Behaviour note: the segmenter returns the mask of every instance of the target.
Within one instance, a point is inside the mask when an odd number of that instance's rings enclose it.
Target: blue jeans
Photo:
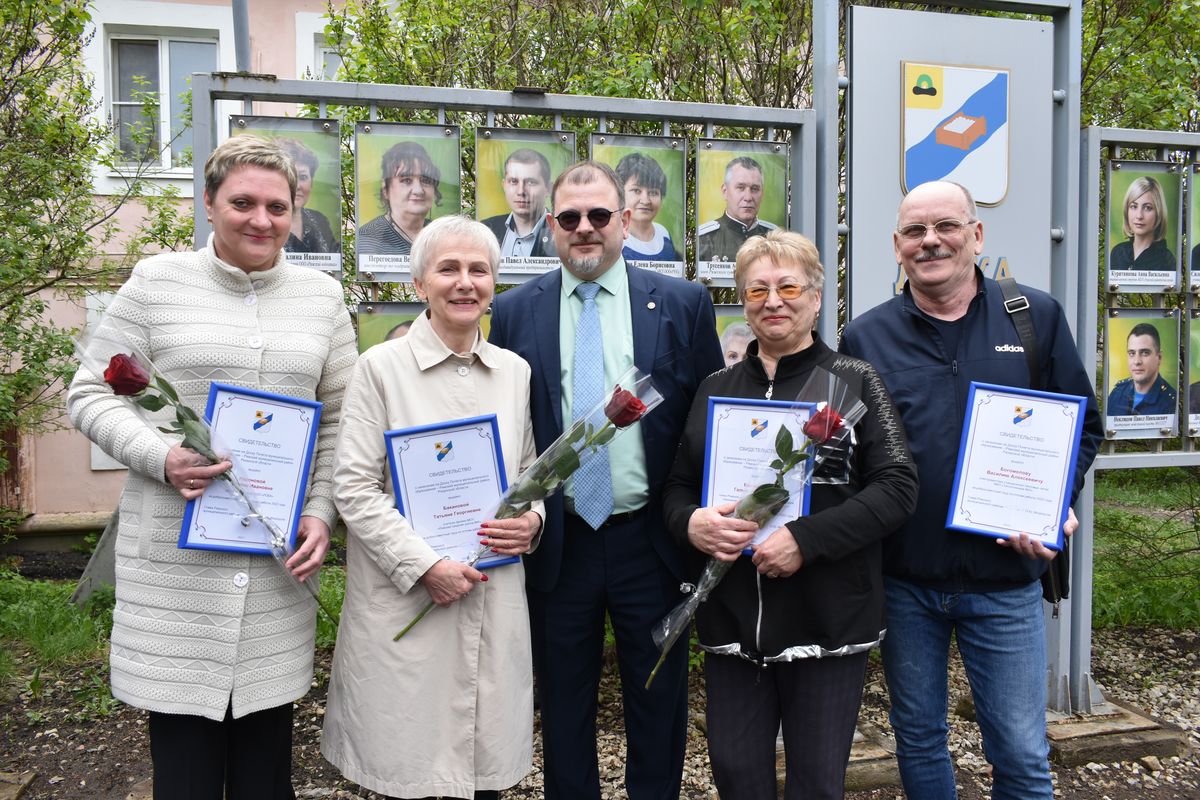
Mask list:
[[[1044,623],[1040,585],[1037,581],[1018,589],[984,593],[944,593],[885,577],[888,627],[882,650],[891,703],[890,719],[896,735],[898,762],[906,794],[915,800],[953,800],[956,796],[954,771],[947,745],[947,691],[950,636],[954,632],[973,695],[986,758],[993,766],[993,800],[1052,800],[1045,718],[1047,698]]]

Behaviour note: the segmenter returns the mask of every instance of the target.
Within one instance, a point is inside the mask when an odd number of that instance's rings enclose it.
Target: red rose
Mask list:
[[[843,419],[832,407],[827,405],[811,417],[804,426],[803,432],[814,444],[819,446],[832,438],[839,429],[843,427]]]
[[[639,420],[647,410],[647,406],[631,392],[621,389],[618,384],[605,408],[604,414],[617,428],[624,428]]]
[[[104,380],[113,390],[116,395],[128,396],[139,394],[149,385],[150,375],[137,359],[131,355],[118,354],[113,356],[104,373]]]

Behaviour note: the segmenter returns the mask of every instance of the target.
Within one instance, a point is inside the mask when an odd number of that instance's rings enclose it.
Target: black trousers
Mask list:
[[[776,738],[782,722],[786,763],[785,800],[841,800],[844,795],[844,778],[861,701],[868,655],[864,652],[850,656],[804,659],[761,667],[739,657],[705,654],[707,701],[708,748],[714,781],[721,800],[776,800]]]
[[[149,712],[149,724],[153,770],[154,800],[296,800],[291,781],[291,744],[293,705],[288,703],[281,706],[252,713],[235,720],[229,708],[223,721],[218,722],[196,715]]]

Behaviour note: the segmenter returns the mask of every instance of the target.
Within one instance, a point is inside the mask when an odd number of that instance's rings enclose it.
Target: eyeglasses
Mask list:
[[[613,215],[620,213],[619,210],[610,210],[602,208],[594,208],[586,211],[586,216],[593,229],[602,229],[608,225]],[[584,215],[576,210],[565,210],[554,216],[564,231],[571,232],[577,229]]]
[[[939,237],[948,238],[959,234],[968,225],[978,220],[970,220],[946,219],[935,222],[931,225],[916,223],[906,225],[898,229],[900,237],[914,242],[925,238],[929,229],[933,229]]]
[[[756,285],[746,287],[743,291],[744,300],[750,302],[764,302],[769,296],[773,289],[781,300],[794,300],[800,298],[809,287],[798,284],[784,284],[775,287]]]

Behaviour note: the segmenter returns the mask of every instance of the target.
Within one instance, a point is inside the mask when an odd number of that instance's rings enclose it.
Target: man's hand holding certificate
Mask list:
[[[968,400],[953,491],[946,527],[1009,540],[1012,547],[1025,555],[1041,555],[1034,542],[1054,551],[1062,549],[1064,523],[1073,518],[1069,506],[1086,402],[1086,398],[972,382]]]

